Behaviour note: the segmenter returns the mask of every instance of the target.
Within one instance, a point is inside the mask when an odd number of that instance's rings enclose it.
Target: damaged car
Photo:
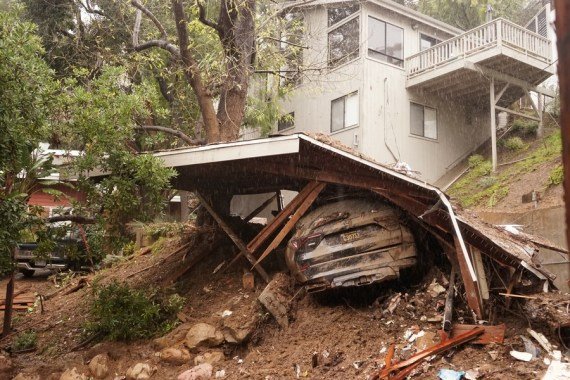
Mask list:
[[[286,262],[294,277],[300,282],[306,285],[308,291],[316,292],[331,288],[359,286],[398,278],[401,270],[415,266],[417,262],[416,244],[413,234],[406,225],[402,215],[398,210],[386,203],[374,198],[348,198],[329,202],[314,209],[298,221],[296,230],[286,249]]]

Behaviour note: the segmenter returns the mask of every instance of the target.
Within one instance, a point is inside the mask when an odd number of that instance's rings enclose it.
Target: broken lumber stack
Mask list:
[[[13,302],[13,310],[26,310],[33,305],[35,301],[35,297],[33,293],[23,293],[25,294],[15,295]],[[0,297],[0,311],[5,310],[5,305],[6,301],[4,297]]]

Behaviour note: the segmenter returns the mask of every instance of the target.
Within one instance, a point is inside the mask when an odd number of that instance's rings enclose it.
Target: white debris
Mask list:
[[[545,374],[542,378],[542,380],[570,380],[570,363],[563,363],[559,361],[556,360],[552,361]]]
[[[511,356],[518,360],[527,362],[531,361],[533,357],[532,353],[516,351],[513,350],[509,352]]]
[[[224,369],[223,369],[216,371],[215,376],[215,378],[224,378],[226,375],[226,373]]]
[[[232,311],[228,310],[224,310],[221,315],[223,319],[224,318],[231,316],[233,313]]]

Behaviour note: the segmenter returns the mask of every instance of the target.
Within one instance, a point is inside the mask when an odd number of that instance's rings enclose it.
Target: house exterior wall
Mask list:
[[[84,193],[71,188],[67,185],[59,184],[48,186],[40,184],[37,189],[37,190],[32,193],[27,203],[32,206],[42,206],[48,216],[52,216],[53,211],[61,207],[66,208],[72,206],[71,201],[74,200],[81,201],[85,200],[85,195]],[[44,189],[49,190],[56,190],[62,193],[61,195],[56,197],[48,192],[44,192]]]
[[[451,99],[427,97],[406,90],[406,76],[404,68],[369,57],[367,53],[368,15],[404,29],[404,58],[419,52],[420,33],[443,40],[450,38],[451,34],[369,2],[362,5],[360,12],[360,53],[358,58],[332,70],[327,68],[327,37],[330,30],[327,26],[327,9],[323,6],[305,9],[304,16],[307,49],[303,52],[304,68],[322,68],[323,70],[309,70],[303,77],[303,82],[282,103],[283,114],[294,112],[294,127],[286,131],[296,132],[301,131],[326,133],[384,164],[393,164],[399,161],[407,162],[422,180],[434,182],[455,164],[490,137],[488,109],[479,110],[467,104],[458,104]],[[359,95],[359,125],[331,133],[331,101],[356,91]],[[415,136],[410,133],[410,101],[437,109],[437,139],[429,139]]]

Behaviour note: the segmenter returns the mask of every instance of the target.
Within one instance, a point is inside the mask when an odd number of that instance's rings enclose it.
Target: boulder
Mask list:
[[[225,355],[220,351],[213,351],[211,352],[207,352],[201,355],[196,356],[194,359],[194,363],[195,365],[199,365],[205,363],[212,364],[212,365],[221,361],[225,360]]]
[[[203,380],[210,379],[212,376],[213,369],[212,365],[207,363],[203,363],[194,367],[193,368],[182,373],[178,376],[177,380]]]
[[[188,330],[192,327],[192,323],[183,323],[166,335],[162,337],[155,339],[153,342],[156,348],[161,349],[170,347],[175,346],[184,341],[188,332]]]
[[[252,315],[252,319],[244,323],[244,322],[232,316],[223,320],[223,330],[224,339],[229,343],[240,344],[250,338],[256,327],[258,322],[258,314]]]
[[[92,376],[96,379],[103,379],[108,375],[109,371],[109,356],[106,354],[99,354],[92,358],[89,364],[89,369]]]
[[[198,347],[213,347],[221,344],[224,340],[224,335],[218,330],[213,326],[206,323],[198,323],[190,328],[187,333],[185,340],[185,344],[190,351],[194,350]]]
[[[162,350],[159,356],[161,360],[167,363],[177,365],[182,365],[190,362],[191,359],[191,355],[189,351],[183,348],[170,347]]]
[[[156,372],[157,368],[150,365],[146,363],[138,363],[128,369],[126,375],[126,380],[143,380],[148,379]]]
[[[22,373],[18,373],[12,380],[40,380],[40,375],[36,373],[28,373],[20,372]]]
[[[87,376],[83,374],[78,372],[76,368],[75,367],[71,369],[68,369],[61,375],[60,380],[88,380]]]

